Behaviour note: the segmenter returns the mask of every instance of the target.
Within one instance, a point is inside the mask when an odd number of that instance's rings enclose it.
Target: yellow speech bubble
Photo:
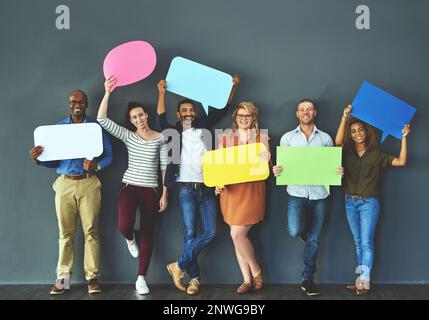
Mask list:
[[[260,143],[253,143],[220,149],[206,152],[203,156],[202,164],[203,172],[203,177],[205,185],[209,187],[220,186],[246,182],[259,181],[267,179],[269,175],[269,168],[268,161],[262,154],[267,154],[267,150],[264,144]]]

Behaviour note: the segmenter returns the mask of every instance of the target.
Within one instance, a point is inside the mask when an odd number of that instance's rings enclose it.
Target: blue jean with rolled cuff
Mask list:
[[[198,263],[198,256],[201,252],[214,238],[216,234],[217,203],[213,188],[209,188],[201,184],[199,188],[195,188],[193,183],[179,183],[179,200],[182,212],[184,233],[184,249],[182,254],[178,261],[178,265],[182,270],[186,271],[191,278],[198,278],[200,274]],[[201,224],[201,230],[199,234],[196,234],[197,221],[198,213]]]
[[[301,237],[306,242],[305,244],[303,256],[304,264],[304,269],[302,273],[302,280],[313,280],[313,276],[317,270],[316,263],[319,247],[319,238],[322,228],[326,212],[328,202],[328,198],[316,200],[311,200],[306,198],[288,195],[288,209],[287,213],[288,221],[288,232],[293,237]]]
[[[345,195],[345,209],[350,228],[353,235],[356,249],[357,260],[357,264],[360,269],[358,270],[361,276],[364,276],[367,281],[369,281],[371,271],[374,261],[374,241],[375,231],[379,216],[380,210],[380,206],[379,199],[375,197],[362,197],[351,195]]]

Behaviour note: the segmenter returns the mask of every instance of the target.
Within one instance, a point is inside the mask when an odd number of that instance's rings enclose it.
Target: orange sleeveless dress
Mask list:
[[[265,194],[266,190],[265,181],[257,181],[255,182],[251,182],[235,184],[226,186],[220,196],[220,208],[225,222],[229,225],[253,225],[258,223],[264,219],[265,213]],[[238,136],[230,136],[222,135],[220,138],[221,147],[230,147],[239,145]],[[264,143],[269,151],[269,147],[268,143],[269,137],[265,135],[257,136],[256,142]]]

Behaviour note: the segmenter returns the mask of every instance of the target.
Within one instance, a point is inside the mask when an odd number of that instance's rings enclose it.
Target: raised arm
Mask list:
[[[165,96],[166,86],[167,84],[165,80],[160,80],[157,85],[158,90],[158,94],[157,113],[159,115],[165,113]]]
[[[407,161],[407,137],[410,131],[410,125],[406,124],[408,125],[405,125],[402,131],[401,149],[399,157],[394,158],[392,162],[392,166],[405,166]]]
[[[97,116],[97,118],[103,118],[107,117],[108,104],[110,96],[110,94],[113,90],[112,91],[112,87],[116,84],[117,80],[115,77],[112,76],[107,79],[106,80],[104,84],[105,89],[105,93],[100,105]]]
[[[348,106],[344,108],[343,114],[337,133],[335,138],[335,142],[336,146],[343,146],[343,141],[345,132],[346,124],[351,112],[353,106],[349,105]]]
[[[232,101],[235,95],[237,86],[240,82],[240,78],[239,76],[235,74],[233,77],[233,86],[229,96],[227,104],[228,103],[229,105]]]

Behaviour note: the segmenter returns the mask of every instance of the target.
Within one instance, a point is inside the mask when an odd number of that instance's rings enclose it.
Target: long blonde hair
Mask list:
[[[244,102],[240,102],[236,108],[233,113],[234,122],[231,124],[230,128],[235,131],[238,129],[237,120],[237,114],[240,109],[243,109],[249,112],[253,117],[252,123],[250,129],[255,129],[257,135],[258,133],[258,136],[260,132],[259,119],[259,111],[258,109],[252,102],[248,101],[242,101]]]

